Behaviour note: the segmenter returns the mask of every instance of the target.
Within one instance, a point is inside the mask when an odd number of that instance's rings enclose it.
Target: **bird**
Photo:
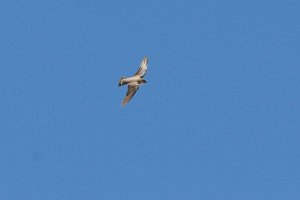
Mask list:
[[[138,70],[133,76],[129,77],[122,76],[119,80],[119,84],[118,85],[119,87],[127,84],[128,86],[127,92],[121,104],[122,107],[124,107],[132,98],[135,94],[139,88],[140,85],[147,83],[148,82],[144,79],[143,79],[146,74],[148,65],[148,58],[146,55],[142,60],[140,66]]]

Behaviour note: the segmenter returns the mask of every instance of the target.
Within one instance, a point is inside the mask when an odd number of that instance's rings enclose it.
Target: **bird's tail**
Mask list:
[[[139,82],[143,84],[147,83],[147,81],[143,79]]]

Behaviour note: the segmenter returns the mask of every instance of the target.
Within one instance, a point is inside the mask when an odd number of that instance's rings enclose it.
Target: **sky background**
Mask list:
[[[0,200],[117,200],[164,200],[168,199],[209,200],[225,199],[232,200],[300,199],[300,11],[300,2],[295,0],[269,1],[260,0],[248,1],[201,0],[189,1],[153,0],[149,1],[75,0],[39,0],[17,1],[1,0],[0,8]],[[140,62],[146,54],[149,58],[148,72],[145,78],[149,83],[142,86],[133,99],[125,108],[121,108],[121,102],[128,88],[117,86],[119,77],[132,75],[138,69]]]

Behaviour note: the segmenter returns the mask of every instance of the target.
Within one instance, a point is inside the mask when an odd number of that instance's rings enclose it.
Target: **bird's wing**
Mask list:
[[[134,85],[128,85],[128,89],[125,97],[122,102],[122,106],[125,106],[131,99],[135,94],[139,88],[139,86],[137,85],[132,86]]]
[[[140,65],[140,67],[136,73],[133,75],[138,75],[142,77],[144,77],[146,73],[148,64],[148,58],[145,56],[142,61]]]

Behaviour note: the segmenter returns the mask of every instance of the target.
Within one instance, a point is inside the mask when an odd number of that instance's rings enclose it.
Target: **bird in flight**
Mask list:
[[[119,81],[119,87],[124,85],[128,84],[128,89],[125,97],[122,102],[122,107],[124,107],[131,99],[135,94],[139,88],[140,85],[148,82],[142,78],[145,76],[147,70],[148,62],[148,58],[145,56],[142,61],[138,70],[133,76],[129,77],[121,77]]]

